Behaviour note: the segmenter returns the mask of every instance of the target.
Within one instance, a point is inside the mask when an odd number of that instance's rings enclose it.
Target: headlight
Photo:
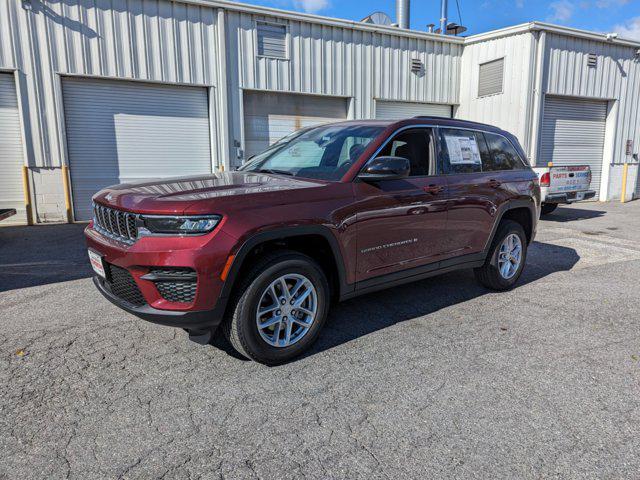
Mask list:
[[[141,217],[147,230],[152,233],[165,234],[203,234],[212,231],[220,221],[222,217],[218,215],[194,216],[143,216]]]

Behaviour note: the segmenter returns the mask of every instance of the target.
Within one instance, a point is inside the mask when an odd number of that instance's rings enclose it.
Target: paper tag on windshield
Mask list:
[[[468,164],[480,164],[481,162],[478,145],[474,136],[451,136],[445,135],[449,156],[449,162],[451,165]]]

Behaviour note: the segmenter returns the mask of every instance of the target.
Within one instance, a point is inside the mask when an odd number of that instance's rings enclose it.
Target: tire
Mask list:
[[[500,224],[492,241],[487,258],[483,266],[473,270],[478,282],[489,289],[500,291],[509,290],[516,284],[522,272],[526,262],[527,248],[527,242],[526,235],[522,226],[517,222],[510,220],[503,220]],[[506,278],[501,272],[499,259],[503,243],[510,235],[515,235],[519,238],[520,244],[520,259],[517,268],[513,270],[512,274]]]
[[[543,203],[541,209],[541,215],[547,215],[555,211],[558,206],[558,204],[552,203]]]
[[[268,365],[276,365],[284,363],[298,356],[311,347],[317,338],[328,314],[330,299],[330,291],[327,278],[320,266],[311,258],[296,252],[283,250],[266,254],[256,264],[240,281],[235,298],[233,298],[222,326],[224,335],[239,354],[249,359]],[[300,280],[304,288],[311,290],[302,306],[311,310],[315,305],[315,315],[307,328],[302,325],[290,320],[293,316],[289,310],[297,307],[287,304],[280,308],[275,302],[264,304],[265,300],[273,300],[270,286],[276,282],[273,291],[278,298],[285,298],[280,279],[285,276],[285,284],[294,290],[295,281]],[[286,345],[287,332],[291,332],[289,337],[293,341],[296,330],[301,335],[298,339],[286,346],[276,346],[270,343],[268,339],[283,338],[275,341]],[[263,329],[258,328],[258,320],[264,323],[277,317],[283,318],[287,315],[287,319]],[[258,316],[258,308],[262,305],[263,310],[279,308],[261,317]],[[309,283],[314,288],[306,288]],[[296,297],[287,297],[295,301]],[[307,316],[307,321],[313,317]],[[286,329],[290,323],[290,330]]]

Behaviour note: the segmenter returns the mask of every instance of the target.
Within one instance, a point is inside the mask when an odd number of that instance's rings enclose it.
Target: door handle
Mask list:
[[[423,191],[435,195],[442,193],[444,189],[444,186],[436,184],[431,184],[423,187]]]
[[[501,182],[497,180],[493,179],[491,179],[490,181],[489,179],[488,185],[492,188],[497,188],[501,186]]]

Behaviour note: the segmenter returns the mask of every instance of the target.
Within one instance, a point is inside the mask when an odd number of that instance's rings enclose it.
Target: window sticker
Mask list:
[[[481,159],[477,142],[475,136],[451,136],[445,135],[449,156],[449,161],[451,165],[471,164],[481,164]]]

